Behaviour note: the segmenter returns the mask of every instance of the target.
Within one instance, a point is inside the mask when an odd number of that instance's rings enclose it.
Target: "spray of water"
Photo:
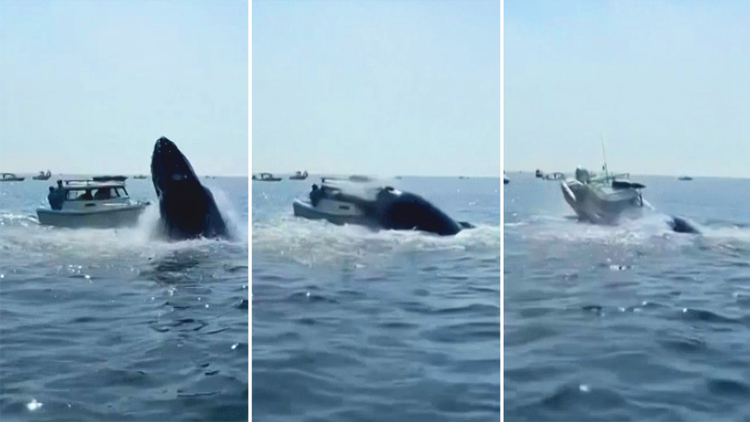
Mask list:
[[[322,262],[336,261],[346,258],[361,261],[375,257],[390,257],[392,254],[457,250],[461,251],[472,250],[499,251],[502,229],[498,226],[480,225],[470,230],[464,230],[454,236],[438,236],[417,231],[374,230],[356,225],[337,226],[326,221],[313,221],[291,216],[283,216],[262,222],[253,222],[253,252],[281,256],[306,265]]]

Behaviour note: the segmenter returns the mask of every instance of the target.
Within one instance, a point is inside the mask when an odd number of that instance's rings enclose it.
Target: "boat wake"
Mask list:
[[[335,225],[323,220],[313,221],[291,216],[283,216],[267,221],[253,223],[252,232],[253,252],[281,255],[305,265],[311,265],[315,263],[336,261],[346,258],[363,259],[372,259],[376,257],[387,257],[401,253],[428,252],[457,250],[462,251],[499,251],[502,233],[500,226],[478,225],[475,229],[462,231],[452,237],[440,236],[417,231],[374,230],[358,225]]]
[[[79,257],[84,258],[93,256],[118,259],[151,259],[167,256],[181,250],[207,249],[224,246],[233,248],[247,245],[247,227],[238,217],[226,195],[219,189],[214,188],[215,199],[230,228],[236,236],[232,240],[216,239],[195,239],[176,242],[170,242],[159,237],[157,228],[159,223],[159,211],[157,203],[148,207],[140,215],[137,226],[130,228],[114,228],[110,229],[88,228],[72,229],[40,225],[36,216],[0,212],[0,229],[3,233],[0,237],[0,250],[15,251],[42,261],[51,253],[68,257]]]
[[[522,219],[516,219],[505,223],[505,230],[515,232],[525,239],[550,243],[560,241],[576,243],[593,243],[605,245],[643,246],[672,245],[678,247],[697,244],[710,248],[750,248],[750,225],[711,221],[700,223],[689,220],[690,224],[698,230],[700,234],[677,233],[669,226],[674,217],[656,212],[650,212],[638,219],[624,219],[616,225],[598,225],[578,220],[574,215],[537,215]]]

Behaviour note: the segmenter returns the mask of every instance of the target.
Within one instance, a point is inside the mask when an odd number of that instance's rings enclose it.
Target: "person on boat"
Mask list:
[[[111,198],[111,192],[110,188],[101,188],[99,189],[98,189],[96,195],[95,193],[94,199],[98,200],[109,199]]]
[[[79,197],[80,200],[93,200],[93,195],[92,197],[91,189],[87,189],[84,194]]]
[[[62,205],[64,201],[64,191],[61,189],[56,189],[50,186],[49,189],[48,199],[50,206],[52,210],[62,210]]]
[[[310,197],[311,203],[313,206],[317,206],[319,200],[325,197],[325,194],[323,190],[318,188],[317,184],[313,184],[312,189],[310,193]]]
[[[576,169],[575,174],[575,178],[580,182],[586,184],[589,182],[590,178],[589,172],[585,169],[579,166]]]

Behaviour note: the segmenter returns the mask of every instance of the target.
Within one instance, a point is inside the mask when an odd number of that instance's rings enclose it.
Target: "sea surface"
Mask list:
[[[504,408],[506,421],[599,421],[656,420],[671,421],[746,420],[750,414],[750,233],[750,179],[697,178],[692,181],[678,181],[676,177],[630,177],[647,185],[642,194],[652,207],[643,218],[614,227],[602,227],[576,221],[561,192],[559,182],[536,180],[532,174],[509,173],[510,182],[504,189]],[[666,215],[681,215],[698,224],[703,235],[675,234],[665,225]]]
[[[4,421],[153,421],[157,420],[222,421],[248,420],[248,178],[214,178],[203,181],[213,192],[220,210],[226,215],[238,237],[232,241],[200,240],[168,242],[154,238],[153,227],[158,218],[158,207],[153,205],[144,213],[137,228],[102,230],[90,229],[76,230],[39,226],[35,209],[46,205],[48,189],[58,175],[48,181],[0,182],[0,419]],[[156,201],[151,180],[128,180],[126,185],[132,198]]]
[[[322,221],[311,221],[293,216],[292,200],[306,196],[319,178],[311,175],[306,181],[253,182],[252,249],[252,321],[253,421],[264,422],[352,422],[363,421],[488,422],[500,420],[500,179],[408,178],[386,181],[394,187],[420,194],[456,219],[473,223],[478,227],[448,238],[412,231],[374,231],[358,226],[338,226]]]

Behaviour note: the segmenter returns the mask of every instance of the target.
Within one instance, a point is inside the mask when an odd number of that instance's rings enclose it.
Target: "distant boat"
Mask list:
[[[544,176],[543,172],[539,169],[537,169],[535,173],[535,176],[538,178],[543,178]]]
[[[276,177],[269,173],[260,173],[259,176],[253,175],[252,180],[260,181],[271,182],[281,181],[283,179]]]
[[[302,173],[298,171],[293,175],[288,178],[291,180],[304,180],[308,177],[308,173],[305,169],[304,173]]]
[[[548,174],[544,176],[544,179],[547,180],[563,180],[565,179],[565,175],[563,173],[559,172],[553,172],[555,173]]]
[[[504,184],[507,184],[505,185],[509,184],[510,180],[508,179],[507,175],[504,174],[503,177],[504,175]]]
[[[689,181],[693,180],[693,178],[688,176],[682,176],[678,178],[678,180],[683,181]]]
[[[10,182],[21,181],[25,180],[25,177],[19,177],[12,173],[2,173],[2,177],[0,177],[0,182]]]
[[[33,180],[46,180],[50,179],[51,175],[51,172],[48,170],[46,173],[42,171],[41,170],[37,176],[33,176]]]
[[[145,175],[137,175],[132,178],[134,179],[147,179],[147,176]]]

